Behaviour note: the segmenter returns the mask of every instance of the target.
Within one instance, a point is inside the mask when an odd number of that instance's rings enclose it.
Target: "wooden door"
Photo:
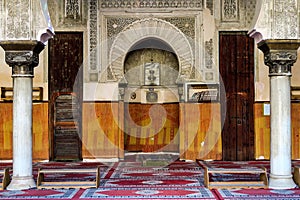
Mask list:
[[[58,32],[49,42],[49,67],[48,65],[49,73],[49,114],[50,156],[50,160],[82,160],[81,143],[81,119],[82,97],[82,70],[81,68],[83,60],[83,36],[82,32]]]
[[[219,42],[220,46],[219,53],[220,51],[220,78],[222,78],[224,85],[225,95],[221,95],[221,107],[222,117],[224,124],[222,131],[222,144],[223,160],[250,160],[254,159],[254,125],[253,114],[254,92],[254,42],[252,38],[248,37],[246,33],[242,32],[220,32]]]

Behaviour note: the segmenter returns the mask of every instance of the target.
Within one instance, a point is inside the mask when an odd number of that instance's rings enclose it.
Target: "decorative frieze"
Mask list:
[[[151,9],[164,8],[170,8],[175,9],[186,8],[203,9],[203,0],[185,0],[181,1],[175,0],[154,0],[156,1],[150,0],[100,0],[102,9],[118,9],[118,8],[122,9],[126,8],[130,9],[135,8],[147,8]]]
[[[239,0],[222,0],[222,21],[228,22],[232,22],[240,20],[239,19]]]

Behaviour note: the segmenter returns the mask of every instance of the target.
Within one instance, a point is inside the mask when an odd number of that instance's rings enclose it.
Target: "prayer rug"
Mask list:
[[[138,162],[120,162],[116,170],[121,170],[125,172],[134,171],[141,171],[139,172],[146,171],[162,170],[175,171],[200,171],[202,170],[197,163],[193,162],[176,161],[174,162],[162,167],[160,166],[153,166],[151,167],[147,166],[143,166],[142,163]]]
[[[299,200],[300,198],[300,190],[298,189],[281,190],[269,189],[217,189],[219,190],[214,190],[214,191],[220,200],[234,200],[238,199],[240,200],[261,199],[267,200],[280,199]]]
[[[209,190],[203,187],[198,187],[194,188],[108,188],[88,189],[82,194],[80,198],[99,199],[132,199],[130,200],[137,199],[165,199],[163,200],[172,199],[215,199],[214,194]]]
[[[168,179],[164,178],[162,179],[155,180],[143,179],[139,180],[133,179],[105,179],[100,180],[100,187],[112,188],[121,187],[143,187],[141,188],[148,187],[146,188],[153,187],[198,187],[203,186],[204,188],[203,179],[199,178],[194,178],[180,179],[182,178],[174,179]]]
[[[204,174],[200,171],[171,171],[159,170],[151,172],[142,172],[138,171],[134,172],[135,171],[129,172],[125,172],[118,170],[117,170],[113,172],[110,178],[124,178],[143,179],[150,179],[165,178],[167,177],[168,179],[172,178],[176,178],[180,177],[182,178],[193,177],[198,177]]]
[[[31,189],[33,190],[14,190],[10,191],[6,190],[0,191],[0,199],[40,199],[38,200],[47,199],[73,199],[77,193],[79,191],[76,189],[70,189],[50,190],[37,190]]]

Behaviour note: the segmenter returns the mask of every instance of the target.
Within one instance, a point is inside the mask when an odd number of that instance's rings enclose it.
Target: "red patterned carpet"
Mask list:
[[[227,200],[239,199],[243,200],[258,199],[300,199],[300,188],[288,190],[256,189],[208,189],[204,187],[203,172],[202,162],[186,162],[173,159],[168,159],[151,157],[150,160],[154,162],[144,162],[146,158],[141,158],[129,157],[123,161],[114,163],[84,162],[58,162],[34,163],[33,172],[35,180],[37,176],[37,170],[40,168],[85,168],[100,166],[101,176],[100,185],[98,188],[82,189],[34,189],[18,191],[10,191],[6,190],[0,191],[0,199],[39,199],[43,200],[70,199],[79,199],[83,200],[102,199],[110,200],[115,199],[128,199],[133,200],[144,199],[162,199],[166,200],[177,199],[214,199]],[[269,161],[234,162],[214,161],[204,164],[216,167],[238,167],[261,166],[269,168]],[[93,174],[84,173],[79,175],[61,174],[55,174],[44,178],[48,180],[58,180],[62,181],[67,180],[92,180],[95,178]],[[228,175],[224,176],[217,176],[216,180],[225,180],[248,179],[250,180],[254,177],[248,176],[239,177],[235,175]],[[8,167],[12,167],[12,163],[0,163],[0,168]],[[159,159],[171,161],[166,165],[163,165],[167,162],[156,162]],[[293,161],[294,165],[300,165],[299,161]]]

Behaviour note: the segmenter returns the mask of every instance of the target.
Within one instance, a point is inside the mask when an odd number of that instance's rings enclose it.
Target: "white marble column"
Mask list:
[[[44,46],[42,43],[35,41],[23,41],[5,42],[1,41],[0,44],[5,51],[5,59],[7,64],[12,67],[13,89],[13,174],[11,182],[6,189],[11,190],[21,190],[36,187],[36,185],[32,175],[32,82],[34,71],[34,67],[38,66],[39,54]]]
[[[291,159],[291,108],[290,87],[291,67],[297,60],[297,49],[299,46],[299,41],[289,40],[266,40],[259,43],[258,46],[264,53],[264,60],[266,65],[269,66],[270,88],[271,119],[271,136],[270,165],[269,188],[278,189],[286,189],[295,188],[296,186],[292,178]]]

